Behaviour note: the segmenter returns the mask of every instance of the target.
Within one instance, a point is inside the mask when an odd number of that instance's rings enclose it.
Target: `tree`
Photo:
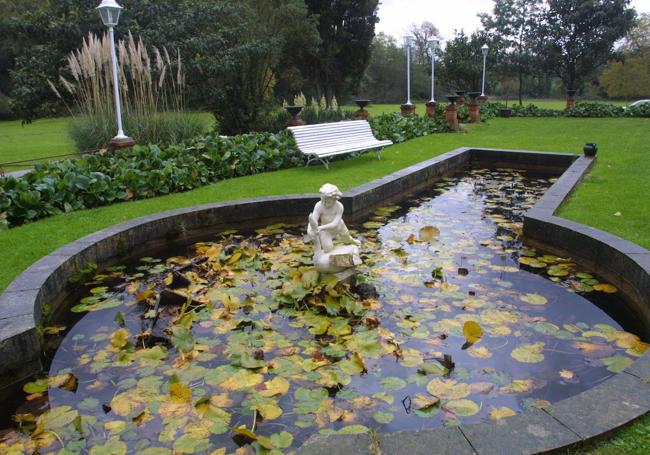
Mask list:
[[[505,53],[502,63],[502,69],[507,73],[515,72],[518,79],[518,91],[519,103],[523,105],[523,86],[524,76],[530,73],[533,65],[534,58],[532,48],[534,25],[540,12],[540,2],[533,0],[495,0],[493,14],[480,14],[481,21],[486,31],[500,38],[503,44]]]
[[[539,38],[536,46],[538,55],[543,59],[545,68],[559,77],[567,89],[581,89],[586,78],[612,57],[615,43],[626,35],[633,26],[636,14],[634,9],[628,8],[631,0],[547,0],[537,22],[535,35]]]
[[[600,85],[606,90],[608,97],[634,98],[650,96],[650,15],[643,13],[618,50],[622,53],[620,58],[610,61],[599,78]]]
[[[431,59],[431,54],[429,41],[435,39],[439,41],[442,39],[439,30],[431,22],[425,21],[421,25],[411,24],[410,31],[414,38],[414,43],[415,51],[414,60],[421,65],[430,65]]]
[[[441,57],[442,67],[442,78],[457,90],[474,91],[480,91],[482,80],[482,70],[483,58],[481,48],[486,43],[490,49],[487,64],[488,71],[494,67],[501,58],[501,45],[498,39],[483,31],[476,31],[468,36],[462,31],[456,31],[455,37],[447,42]]]
[[[378,21],[377,11],[379,0],[305,0],[310,13],[318,17],[318,29],[321,41],[317,55],[304,60],[304,68],[309,72],[314,94],[318,98],[325,96],[329,107],[334,96],[339,99],[343,98],[344,94],[358,91],[364,72],[370,60],[370,48],[375,32],[375,25]]]

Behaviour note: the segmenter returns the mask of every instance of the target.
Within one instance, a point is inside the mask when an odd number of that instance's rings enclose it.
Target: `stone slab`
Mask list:
[[[369,434],[351,435],[333,435],[327,436],[318,434],[311,437],[300,447],[296,453],[303,455],[374,455],[372,448],[372,442]]]
[[[650,383],[650,350],[644,356],[639,359],[632,365],[625,370],[626,373],[633,375],[637,377],[643,381]]]
[[[585,441],[604,433],[612,431],[647,413],[650,409],[650,385],[636,377],[625,373],[621,373],[602,383],[577,395],[554,404],[544,409],[549,414],[568,427]]]
[[[447,454],[462,455],[475,455],[476,453],[463,434],[458,428],[445,428],[435,430],[409,431],[385,433],[378,434],[377,438],[380,450],[382,455],[400,455],[404,454],[415,455]]]
[[[536,454],[569,447],[580,442],[580,438],[552,417],[539,409],[538,409],[494,422],[459,427],[462,432],[479,455]]]

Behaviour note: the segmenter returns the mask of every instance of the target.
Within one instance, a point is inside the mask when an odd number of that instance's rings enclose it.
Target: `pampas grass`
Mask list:
[[[125,133],[140,143],[164,144],[181,142],[204,132],[206,127],[198,116],[187,112],[185,105],[185,79],[180,54],[171,56],[166,49],[152,48],[151,55],[141,38],[136,40],[129,32],[128,38],[115,43],[118,60],[119,87]],[[80,151],[105,147],[117,131],[113,90],[109,34],[99,37],[91,33],[83,41],[81,48],[69,54],[67,60],[68,78],[61,76],[59,80],[60,89],[48,80],[50,87],[59,98],[64,99],[63,92],[73,99],[73,108],[69,110],[76,117],[70,128],[70,134]]]

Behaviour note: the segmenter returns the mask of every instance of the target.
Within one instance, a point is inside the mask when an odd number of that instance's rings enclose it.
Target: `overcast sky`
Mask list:
[[[493,0],[380,0],[379,14],[380,20],[375,31],[385,33],[399,38],[405,35],[412,23],[420,24],[425,21],[433,23],[440,31],[445,40],[453,37],[455,29],[463,29],[468,33],[480,27],[480,22],[477,16],[478,13],[491,13],[493,5]],[[633,0],[632,5],[640,12],[650,13],[650,0]]]

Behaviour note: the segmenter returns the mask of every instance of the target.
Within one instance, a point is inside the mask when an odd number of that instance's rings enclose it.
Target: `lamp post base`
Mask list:
[[[109,143],[110,149],[120,149],[133,147],[136,143],[136,141],[129,137],[113,137]]]

